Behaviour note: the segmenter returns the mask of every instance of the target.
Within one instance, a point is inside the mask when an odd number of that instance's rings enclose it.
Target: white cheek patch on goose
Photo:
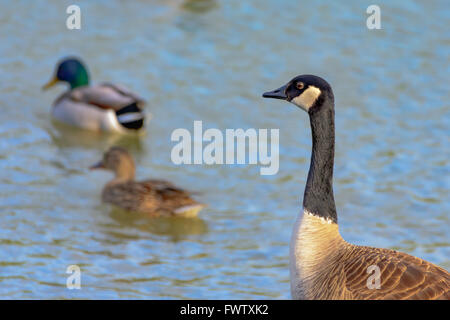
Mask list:
[[[308,112],[309,108],[311,108],[321,93],[320,89],[314,86],[310,86],[305,90],[304,90],[302,94],[291,100],[291,102]]]

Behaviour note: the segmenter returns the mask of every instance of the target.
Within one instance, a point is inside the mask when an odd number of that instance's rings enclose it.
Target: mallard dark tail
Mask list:
[[[142,111],[138,106],[136,102],[133,103],[122,108],[116,112],[117,118],[119,123],[123,126],[128,129],[134,130],[138,130],[142,128],[144,124],[145,117]]]

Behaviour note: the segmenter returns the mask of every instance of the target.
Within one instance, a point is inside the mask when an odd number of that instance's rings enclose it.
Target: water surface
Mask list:
[[[82,30],[69,31],[65,28],[66,8],[72,1],[0,1],[0,68],[1,72],[0,163],[0,298],[53,298],[246,299],[289,299],[288,246],[293,222],[300,209],[309,163],[311,140],[307,115],[289,104],[261,98],[262,92],[276,88],[298,74],[311,73],[322,76],[332,84],[336,99],[336,137],[335,190],[341,234],[353,243],[398,249],[450,269],[449,204],[449,57],[450,49],[448,4],[444,1],[378,1],[382,14],[382,30],[367,30],[365,19],[369,1],[347,1],[341,4],[322,1],[118,1],[79,1],[82,12]],[[63,90],[62,86],[43,93],[39,88],[50,78],[57,59],[67,55],[80,55],[89,66],[92,80],[121,82],[144,96],[149,102],[147,112],[153,115],[145,135],[139,138],[111,136],[82,132],[52,122],[49,113],[52,101]],[[163,178],[200,193],[196,198],[209,205],[197,219],[153,220],[111,208],[100,203],[101,188],[112,176],[106,172],[91,172],[87,169],[111,144],[128,147],[136,159],[138,178]],[[180,127],[192,130],[193,120],[202,120],[204,128],[280,128],[280,169],[276,176],[260,176],[258,166],[175,166],[170,160],[172,130]],[[66,267],[75,263],[82,269],[82,290],[66,290]]]

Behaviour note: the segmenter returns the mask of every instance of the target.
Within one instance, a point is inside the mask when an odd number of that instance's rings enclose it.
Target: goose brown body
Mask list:
[[[450,299],[450,274],[445,270],[431,263],[411,255],[393,250],[354,245],[347,242],[342,238],[339,232],[333,189],[334,145],[335,141],[334,122],[334,96],[330,85],[322,78],[312,75],[297,76],[279,89],[265,93],[263,97],[281,99],[291,102],[307,112],[309,116],[312,133],[312,149],[311,162],[303,200],[303,212],[298,217],[292,235],[290,246],[290,267],[291,295],[295,299]]]
[[[296,225],[291,244],[291,254],[295,257],[291,261],[291,292],[294,299],[355,299],[359,300],[374,299],[417,299],[421,300],[442,299],[450,299],[450,276],[447,271],[429,262],[411,255],[393,250],[355,245],[347,242],[340,236],[337,223],[329,223],[325,220],[305,212]],[[379,288],[374,287],[372,280],[374,275],[379,278]],[[374,268],[378,268],[379,274],[374,273]]]
[[[125,149],[118,147],[113,147],[104,154],[103,160],[97,164],[92,168],[103,168],[111,170],[115,173],[115,178],[106,184],[102,192],[102,201],[116,206],[129,211],[141,212],[153,217],[168,216],[175,216],[192,217],[197,215],[204,205],[196,201],[191,197],[191,193],[187,191],[177,187],[171,183],[163,180],[154,180],[134,181],[135,171],[134,161]]]

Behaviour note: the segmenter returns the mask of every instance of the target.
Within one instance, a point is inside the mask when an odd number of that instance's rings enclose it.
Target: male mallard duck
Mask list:
[[[450,274],[445,270],[429,262],[402,252],[392,250],[355,245],[344,241],[339,232],[337,215],[333,191],[333,172],[335,139],[334,108],[334,96],[331,86],[322,78],[312,75],[302,75],[294,78],[285,85],[275,90],[264,93],[262,97],[285,100],[294,104],[308,113],[312,132],[312,151],[310,167],[303,200],[303,211],[298,217],[292,235],[290,249],[291,292],[294,299],[422,299],[450,299]]]
[[[89,76],[86,68],[80,60],[76,58],[68,58],[59,62],[54,76],[43,88],[44,90],[50,88],[58,82],[67,82],[70,86],[70,90],[58,97],[54,103],[52,110],[52,116],[58,120],[65,123],[89,130],[100,131],[127,132],[139,130],[144,126],[144,115],[142,108],[144,104],[144,100],[124,87],[122,86],[106,83],[89,86]]]
[[[102,197],[103,202],[112,204],[125,210],[146,213],[153,217],[160,216],[176,216],[191,217],[195,216],[205,206],[197,202],[190,197],[190,193],[175,186],[169,182],[161,180],[147,180],[138,182],[134,180],[135,176],[135,167],[133,159],[129,153],[124,148],[118,147],[111,147],[104,155],[102,160],[90,168],[93,169],[105,169],[113,171],[116,177],[103,188]]]

